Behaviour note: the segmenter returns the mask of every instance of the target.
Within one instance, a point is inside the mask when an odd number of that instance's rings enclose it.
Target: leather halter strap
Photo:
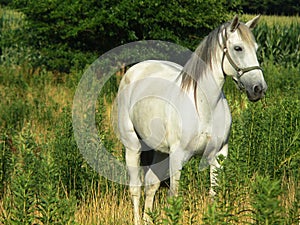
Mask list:
[[[237,81],[239,88],[242,89],[244,88],[240,80],[241,77],[246,73],[253,70],[257,70],[257,69],[262,71],[262,68],[259,66],[253,66],[242,68],[237,65],[232,58],[229,53],[227,46],[227,41],[228,37],[227,36],[227,31],[225,26],[224,30],[225,34],[223,36],[223,31],[222,33],[223,49],[222,64],[221,63],[223,73],[225,76],[227,75],[224,70],[224,65],[223,67],[225,57],[225,55],[230,64],[236,71],[237,72],[237,76],[232,78],[235,79],[233,80]]]

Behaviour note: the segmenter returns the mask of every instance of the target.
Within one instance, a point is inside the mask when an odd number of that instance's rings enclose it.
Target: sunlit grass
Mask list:
[[[288,26],[292,24],[293,23],[300,23],[300,17],[298,16],[285,16],[267,15],[261,15],[260,22],[265,23],[270,26],[275,25],[281,25]],[[255,15],[248,14],[245,14],[241,15],[241,20],[243,21],[247,21],[253,18]]]

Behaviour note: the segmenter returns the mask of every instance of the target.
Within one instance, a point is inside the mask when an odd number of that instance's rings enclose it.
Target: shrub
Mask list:
[[[101,54],[119,45],[138,40],[156,39],[174,42],[192,48],[211,30],[227,19],[230,12],[236,10],[238,3],[231,1],[229,2],[224,0],[218,1],[214,0],[206,1],[165,1],[161,0],[135,1],[124,0],[120,1],[100,1],[74,0],[67,2],[57,0],[53,1],[45,0],[41,1],[25,0],[14,0],[12,6],[25,14],[27,22],[24,31],[20,35],[24,45],[32,47],[38,51],[41,57],[39,59],[41,64],[45,65],[49,69],[68,72],[72,66],[81,61],[81,65],[95,59],[97,55]]]

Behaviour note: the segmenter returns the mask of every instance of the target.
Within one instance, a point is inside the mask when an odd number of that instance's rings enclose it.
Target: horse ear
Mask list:
[[[239,19],[237,15],[236,14],[232,21],[230,25],[230,31],[233,32],[238,28],[239,24],[240,24]]]
[[[261,15],[259,15],[255,17],[251,20],[246,23],[247,26],[251,29],[255,28],[255,27],[257,24],[259,20],[260,16]]]

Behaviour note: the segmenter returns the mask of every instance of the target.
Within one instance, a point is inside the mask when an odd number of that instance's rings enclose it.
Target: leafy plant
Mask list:
[[[282,191],[280,186],[280,182],[277,180],[272,180],[268,177],[257,176],[253,184],[252,201],[252,206],[254,210],[253,218],[257,224],[266,224],[264,225],[273,224],[282,224],[283,218],[284,208],[281,206],[279,198],[282,193]]]
[[[165,210],[167,217],[167,218],[163,220],[165,225],[169,224],[176,225],[180,225],[181,223],[182,213],[183,207],[183,198],[181,197],[170,197],[167,199],[168,205],[164,210]]]
[[[74,223],[74,216],[75,202],[73,198],[68,199],[64,196],[64,192],[59,191],[59,182],[56,169],[50,159],[47,160],[41,151],[39,146],[34,141],[33,136],[28,127],[25,127],[19,135],[13,138],[16,150],[12,157],[14,168],[13,172],[11,174],[11,179],[5,193],[4,207],[7,212],[4,224],[33,224],[39,221],[44,224],[70,224]]]
[[[258,54],[264,62],[265,61],[270,60],[275,63],[279,64],[297,66],[300,61],[300,54],[298,50],[300,47],[300,24],[295,22],[290,25],[281,25],[275,24],[271,25],[267,25],[267,23],[261,23],[254,31],[255,36],[260,46]]]
[[[151,219],[152,224],[159,225],[167,225],[171,224],[174,225],[178,225],[182,224],[183,210],[183,197],[168,197],[167,200],[167,205],[162,209],[164,210],[156,209],[152,211],[147,212],[147,213]]]
[[[31,0],[14,0],[11,6],[25,14],[27,23],[23,34],[20,34],[21,40],[25,40],[23,44],[38,51],[39,56],[37,60],[40,65],[44,65],[48,69],[64,72],[69,72],[71,67],[77,64],[82,68],[87,64],[91,63],[98,55],[122,44],[139,40],[151,40],[156,39],[169,41],[184,45],[193,49],[199,43],[199,39],[204,37],[207,33],[229,17],[223,12],[228,12],[235,11],[238,7],[238,3],[231,1],[229,2],[224,0],[218,1],[213,0],[207,1],[191,1],[185,2],[156,0],[140,1],[131,1],[127,0],[117,1],[110,1],[106,0],[102,1],[73,0],[69,2],[43,0],[38,2]]]

